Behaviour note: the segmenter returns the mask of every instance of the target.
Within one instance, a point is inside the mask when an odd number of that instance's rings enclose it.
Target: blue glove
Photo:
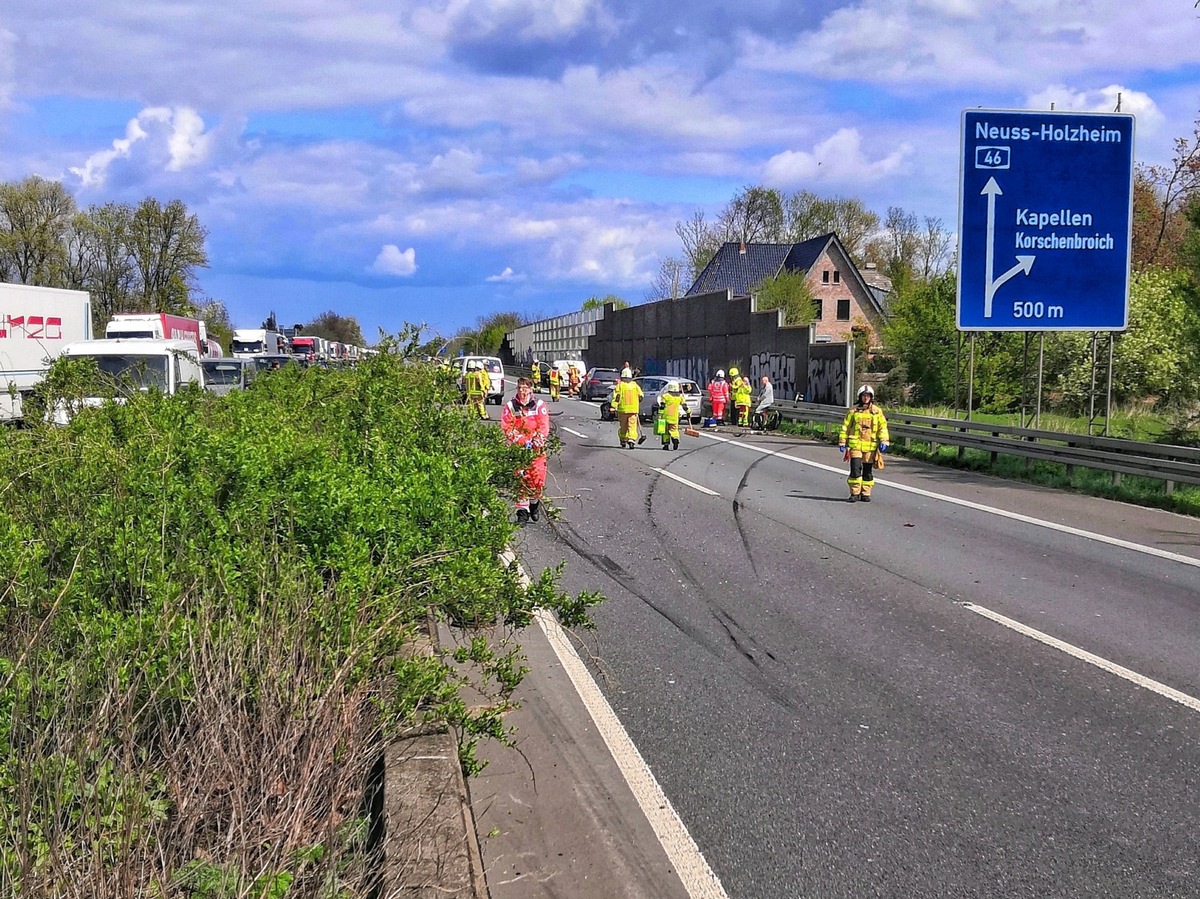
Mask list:
[[[886,443],[881,443],[879,448],[881,452],[886,453],[890,445]]]
[[[846,450],[846,446],[843,444],[838,446],[838,451],[844,454]]]
[[[535,446],[532,440],[528,441],[524,444],[526,449],[531,449]]]

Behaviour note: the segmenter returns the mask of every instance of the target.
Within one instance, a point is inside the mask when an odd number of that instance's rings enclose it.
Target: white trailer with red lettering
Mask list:
[[[52,363],[68,343],[92,339],[90,295],[84,291],[0,283],[0,422],[15,422],[21,419],[23,398],[41,381]]]

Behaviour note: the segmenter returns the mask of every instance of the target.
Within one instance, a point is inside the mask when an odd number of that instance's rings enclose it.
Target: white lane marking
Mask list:
[[[1042,643],[1187,707],[1200,713],[1200,700],[1157,681],[1023,624],[986,608],[969,603],[963,603],[966,609]]]
[[[587,439],[589,435],[576,431],[566,427],[560,427],[560,430],[564,431],[580,438]]]
[[[580,696],[687,891],[693,899],[729,899],[726,892],[641,755],[552,614],[541,609],[535,616]]]
[[[545,610],[538,610],[535,617],[554,650],[675,869],[689,895],[695,899],[729,899],[727,894],[651,771],[553,614]],[[529,586],[530,579],[511,551],[507,549],[500,557],[508,564],[516,564],[522,584]]]
[[[656,471],[663,475],[689,487],[710,496],[719,496],[719,493],[682,477],[673,473],[668,470],[651,466],[652,470]]]
[[[1088,531],[966,500],[875,477],[875,483],[886,485],[893,489],[937,500],[1016,521],[1122,548],[1200,568],[1200,559],[1094,532]],[[845,469],[792,456],[779,451],[769,450],[739,441],[708,434],[703,434],[711,439],[771,456],[839,474],[845,474]]]

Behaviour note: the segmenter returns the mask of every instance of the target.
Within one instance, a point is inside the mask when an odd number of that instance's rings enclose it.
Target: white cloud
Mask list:
[[[1165,123],[1165,117],[1151,97],[1143,92],[1130,90],[1120,85],[1112,84],[1103,88],[1088,90],[1078,90],[1061,85],[1050,86],[1028,97],[1027,103],[1029,108],[1047,110],[1052,108],[1057,111],[1092,112],[1111,113],[1117,111],[1118,101],[1122,113],[1132,114],[1136,117],[1138,130],[1154,132]]]
[[[743,55],[747,65],[758,68],[856,80],[898,89],[914,85],[950,88],[966,86],[1009,87],[1044,83],[1061,74],[1136,69],[1155,71],[1193,65],[1196,58],[1194,32],[1188,21],[1189,12],[1172,4],[1135,4],[1120,0],[1089,0],[1085,2],[1018,0],[998,3],[981,0],[859,0],[830,12],[815,29],[783,44],[771,38],[747,38]]]
[[[417,265],[415,259],[415,249],[411,248],[401,251],[395,244],[388,244],[383,246],[375,260],[369,269],[372,273],[407,277],[413,275],[417,270]]]
[[[486,282],[508,282],[521,281],[525,280],[525,275],[516,274],[511,267],[505,267],[503,271],[498,274],[486,277]]]
[[[16,76],[15,52],[17,41],[17,37],[13,32],[0,28],[0,112],[11,106],[12,100],[13,86]]]
[[[196,112],[190,108],[148,107],[127,123],[124,137],[113,140],[111,149],[92,153],[81,166],[69,168],[72,173],[79,177],[84,187],[96,187],[104,184],[111,166],[119,160],[132,159],[139,144],[145,144],[148,157],[161,157],[161,167],[167,171],[178,172],[197,166],[207,160],[211,146],[211,134],[204,132],[204,122]]]
[[[508,41],[517,40],[532,41],[569,37],[582,31],[589,31],[610,21],[599,0],[451,0],[435,9],[422,7],[414,13],[413,21],[425,34],[447,41],[464,38],[475,40],[492,37],[501,37]]]
[[[763,168],[763,179],[769,185],[785,189],[797,188],[814,183],[844,184],[871,182],[896,172],[912,152],[912,147],[902,144],[885,157],[872,161],[863,152],[861,137],[857,129],[843,128],[814,147],[812,152],[788,150],[773,156]]]

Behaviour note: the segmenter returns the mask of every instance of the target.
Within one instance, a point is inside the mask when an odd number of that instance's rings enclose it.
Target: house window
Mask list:
[[[840,283],[840,271],[836,270],[833,273],[833,283]]]
[[[850,315],[850,299],[839,299],[837,302],[837,321],[849,321],[851,316]]]
[[[822,274],[822,283],[826,283],[826,284],[830,283],[830,273],[828,270],[824,270]]]
[[[823,304],[821,299],[814,299],[813,304],[814,302],[815,311],[814,320],[819,322],[822,318],[823,312]]]

